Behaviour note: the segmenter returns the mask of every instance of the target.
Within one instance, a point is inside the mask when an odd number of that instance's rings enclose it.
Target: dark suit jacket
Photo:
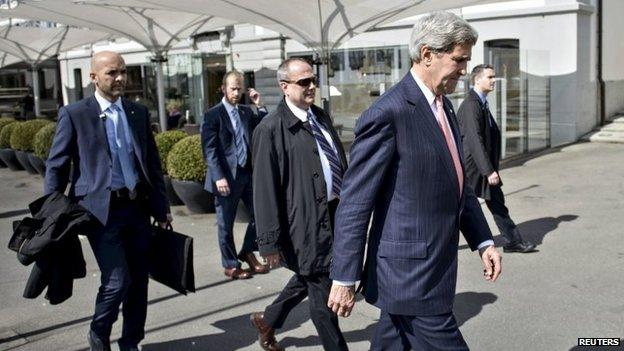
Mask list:
[[[105,121],[99,117],[101,112],[97,99],[93,96],[63,107],[59,111],[58,123],[53,143],[46,163],[45,194],[55,191],[64,192],[70,177],[70,163],[73,163],[69,196],[92,213],[102,224],[106,224],[109,211],[112,170],[112,165],[105,127]],[[150,128],[150,120],[147,108],[124,98],[122,103],[133,138],[133,146],[136,164],[142,188],[150,201],[146,201],[150,214],[158,221],[165,222],[169,207],[165,191],[162,170],[153,134]]]
[[[462,138],[465,161],[466,182],[474,189],[476,196],[490,200],[490,185],[488,184],[487,177],[494,172],[499,170],[499,161],[501,153],[501,133],[495,121],[489,112],[482,103],[478,95],[474,90],[470,90],[466,98],[461,105],[457,114],[459,121]]]
[[[21,221],[14,222],[14,233],[9,244],[10,249],[17,251],[17,256],[21,263],[25,265],[35,262],[23,293],[24,298],[36,298],[47,288],[46,297],[52,305],[63,302],[72,295],[73,279],[85,277],[86,269],[80,242],[78,238],[79,231],[86,229],[93,219],[87,210],[72,201],[61,193],[54,192],[38,199],[28,206],[34,218],[25,218]]]
[[[201,137],[203,153],[205,159],[207,163],[207,170],[204,189],[212,193],[217,193],[215,182],[219,179],[226,178],[231,185],[236,176],[237,166],[237,158],[235,138],[235,132],[228,113],[222,102],[210,108],[205,114],[201,127]],[[251,137],[255,128],[260,121],[267,113],[259,109],[258,114],[254,113],[250,107],[239,104],[239,115],[245,131],[244,137],[250,154],[251,144]]]
[[[362,280],[366,300],[387,313],[405,315],[437,315],[451,312],[455,293],[459,231],[461,229],[470,247],[475,250],[479,244],[492,237],[478,201],[470,187],[464,186],[461,197],[458,189],[455,169],[442,132],[428,103],[409,72],[402,80],[383,95],[358,119],[350,157],[350,166],[344,178],[340,204],[337,209],[331,276],[333,280],[348,281]],[[457,123],[449,100],[445,98],[444,105],[459,151],[461,146]],[[362,274],[362,265],[371,211],[373,216],[369,234],[365,268]]]
[[[253,139],[253,155],[254,167],[253,178],[254,206],[258,247],[261,255],[278,252],[282,255],[284,265],[295,272],[304,275],[328,272],[331,258],[332,234],[331,223],[327,200],[327,190],[316,141],[308,124],[305,124],[293,114],[283,99],[277,109],[268,115],[256,129]],[[312,106],[312,110],[318,120],[331,135],[344,170],[347,165],[343,147],[328,115],[320,108]]]

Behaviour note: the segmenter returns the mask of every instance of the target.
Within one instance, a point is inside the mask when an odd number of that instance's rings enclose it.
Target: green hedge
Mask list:
[[[33,151],[33,141],[36,134],[40,129],[49,124],[52,123],[51,121],[42,119],[36,119],[32,120],[29,120],[19,124],[13,131],[10,138],[10,144],[12,149],[26,151]]]
[[[48,156],[53,140],[55,132],[56,127],[56,123],[50,123],[39,130],[35,135],[33,143],[34,155],[42,159],[42,160],[46,160]]]
[[[11,123],[15,122],[16,121],[12,118],[4,117],[0,117],[0,131],[1,131],[3,127]]]
[[[4,149],[6,148],[10,148],[10,138],[13,131],[17,125],[21,123],[19,122],[11,122],[13,123],[6,124],[2,129],[0,132],[0,148]]]
[[[170,131],[166,131],[155,135],[155,140],[157,147],[163,170],[166,174],[167,162],[167,156],[171,150],[174,145],[179,141],[188,136],[184,131],[176,130],[172,130]]]
[[[167,157],[167,171],[171,178],[181,180],[203,182],[205,178],[207,167],[202,154],[200,135],[192,135],[181,140],[173,146]]]

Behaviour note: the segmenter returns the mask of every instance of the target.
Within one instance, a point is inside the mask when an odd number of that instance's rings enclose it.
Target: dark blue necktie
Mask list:
[[[489,105],[487,100],[485,100],[484,103],[484,108],[486,112],[487,116],[488,124],[490,127],[493,125],[492,121],[493,117],[489,109]]]
[[[342,180],[343,170],[337,154],[331,146],[323,134],[316,118],[309,110],[307,115],[314,136],[328,160],[332,176],[332,192],[337,198],[340,194]]]

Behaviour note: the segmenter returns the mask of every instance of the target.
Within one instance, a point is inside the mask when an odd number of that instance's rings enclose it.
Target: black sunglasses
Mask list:
[[[311,83],[312,84],[317,85],[317,78],[315,77],[308,77],[310,78],[306,78],[295,81],[281,80],[284,82],[289,83],[293,83],[298,85],[302,87],[309,87]]]

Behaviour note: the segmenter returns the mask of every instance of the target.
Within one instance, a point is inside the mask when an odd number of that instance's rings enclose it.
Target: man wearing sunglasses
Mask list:
[[[264,350],[283,350],[275,340],[274,331],[282,326],[289,312],[308,296],[311,317],[325,350],[347,350],[347,345],[339,328],[337,316],[326,305],[331,284],[329,277],[332,243],[334,214],[339,199],[343,173],[347,166],[344,150],[330,118],[323,110],[313,104],[317,86],[312,67],[304,59],[292,58],[283,62],[278,69],[277,76],[284,98],[275,110],[260,123],[253,136],[253,152],[254,168],[253,181],[255,214],[260,254],[274,267],[282,264],[295,273],[275,301],[262,312],[251,314],[251,322],[258,330],[260,344]]]

